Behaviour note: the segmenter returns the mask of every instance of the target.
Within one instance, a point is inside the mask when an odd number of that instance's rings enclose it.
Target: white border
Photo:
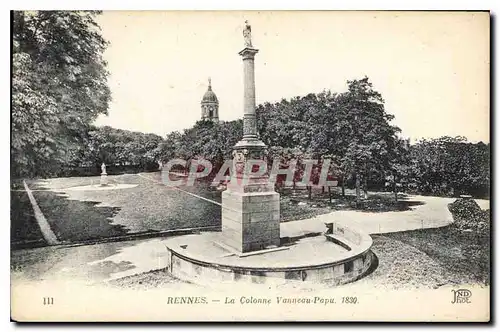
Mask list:
[[[2,1],[0,5],[2,9],[0,19],[2,24],[1,43],[3,51],[1,60],[2,94],[2,104],[6,109],[10,103],[10,46],[10,9],[96,9],[109,10],[113,9],[130,10],[160,10],[164,9],[189,10],[195,9],[200,10],[216,9],[235,10],[330,10],[491,10],[493,14],[498,13],[499,1],[492,0],[472,1],[459,0],[451,1],[421,0],[390,1],[356,0],[337,2],[313,0],[301,1],[282,1],[270,0],[234,1],[228,0],[224,1],[192,0],[177,1],[145,0],[138,1],[126,0],[91,0],[76,2],[65,2],[53,0],[47,0],[43,2],[31,0],[19,0],[15,1]],[[9,254],[10,221],[9,164],[4,156],[1,166],[1,192],[2,216],[1,220],[3,240],[2,244],[4,253],[2,257],[2,280],[4,287],[8,287],[10,281]],[[2,156],[10,155],[10,112],[4,110],[0,113],[2,117],[0,122],[2,126],[0,144]],[[10,296],[4,296],[1,304],[2,322],[2,331],[14,330],[15,325],[8,322],[7,314],[10,310]],[[493,94],[499,96],[498,85],[496,85]],[[93,330],[102,330],[105,328],[92,326]],[[494,234],[495,241],[498,246],[498,235]],[[24,329],[32,330],[39,327],[32,326]],[[495,43],[499,37],[492,33]],[[494,124],[498,126],[498,114]],[[498,143],[495,136],[494,147]],[[169,330],[176,327],[168,325]],[[289,324],[280,328],[289,328]],[[435,326],[431,328],[443,328],[440,326]],[[405,329],[416,328],[405,326]],[[498,261],[494,260],[494,268]],[[9,294],[11,290],[7,291],[3,294]],[[334,326],[335,330],[342,327]],[[494,187],[494,194],[498,193]],[[496,57],[490,61],[496,61]],[[496,151],[492,151],[493,157]],[[492,281],[496,285],[496,279]]]

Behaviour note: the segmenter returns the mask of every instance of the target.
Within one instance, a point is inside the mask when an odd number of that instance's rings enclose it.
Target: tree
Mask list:
[[[311,131],[310,123],[307,121],[310,111],[317,105],[317,100],[315,94],[309,94],[304,97],[294,97],[289,101],[284,99],[278,103],[273,104],[267,103],[258,106],[256,110],[257,120],[257,125],[261,140],[267,145],[273,147],[280,147],[284,149],[292,149],[307,150],[310,146],[311,138],[315,133]]]
[[[231,158],[234,145],[241,139],[243,129],[242,120],[215,123],[211,121],[201,120],[196,123],[192,128],[187,129],[182,132],[173,132],[167,135],[166,139],[159,144],[159,158],[165,163],[172,159],[177,158],[183,159],[189,162],[198,158],[209,160],[212,164],[212,175],[214,176],[223,164],[225,159]]]
[[[407,183],[408,182],[413,164],[410,155],[410,147],[409,140],[397,139],[395,142],[394,150],[393,148],[389,153],[390,156],[389,161],[389,166],[387,170],[385,178],[387,182],[391,186],[394,193],[395,201],[399,200],[398,199],[398,186],[402,186],[403,182]]]
[[[414,165],[412,169],[412,175],[418,191],[429,194],[456,196],[462,194],[468,194],[482,197],[488,196],[490,179],[490,149],[489,144],[485,144],[481,142],[475,144],[467,142],[466,137],[451,137],[445,136],[434,139],[422,139],[411,147],[410,151]]]
[[[366,196],[368,178],[371,174],[384,172],[389,166],[391,153],[395,148],[396,134],[400,129],[388,123],[395,117],[385,112],[383,99],[380,93],[374,90],[372,84],[366,76],[364,79],[348,81],[348,92],[341,95],[337,101],[338,105],[336,131],[339,138],[337,153],[342,159],[341,166],[345,173],[353,174],[356,185],[356,198],[359,202],[360,195],[361,177],[364,181],[364,188]]]
[[[41,84],[39,69],[33,64],[29,54],[13,54],[12,102],[12,140],[11,144],[12,166],[12,174],[17,175],[32,175],[38,170],[47,170],[41,167],[49,163],[56,150],[57,142],[54,133],[58,131],[59,123],[56,101],[35,88]]]
[[[73,158],[81,155],[86,135],[92,122],[101,114],[107,114],[110,93],[107,82],[106,62],[101,58],[107,44],[100,34],[99,27],[93,18],[100,12],[88,11],[84,12],[70,11],[35,11],[31,12],[15,11],[13,15],[13,60],[12,83],[12,176],[38,176],[55,174],[60,166],[73,162]]]
[[[180,147],[181,143],[182,135],[179,131],[175,131],[168,134],[165,139],[159,145],[159,157],[162,162],[165,163],[179,156]]]

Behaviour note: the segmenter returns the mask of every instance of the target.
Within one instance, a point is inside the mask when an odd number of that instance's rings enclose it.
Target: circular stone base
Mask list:
[[[344,238],[340,238],[347,243],[333,242],[322,235],[303,238],[291,244],[272,249],[242,254],[235,252],[223,244],[221,231],[176,237],[166,240],[165,244],[168,250],[167,261],[167,270],[174,276],[182,280],[204,285],[215,286],[232,283],[247,283],[280,285],[289,282],[293,282],[338,285],[354,281],[362,277],[369,269],[372,262],[372,255],[370,248],[372,243],[370,235],[363,235],[357,244],[350,242]]]
[[[66,188],[65,187],[64,191],[86,191],[93,190],[91,191],[109,190],[113,190],[126,189],[133,188],[138,186],[138,184],[109,184],[105,185],[96,184],[92,185],[78,186]]]

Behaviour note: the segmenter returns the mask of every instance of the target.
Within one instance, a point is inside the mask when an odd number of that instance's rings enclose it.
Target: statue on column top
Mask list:
[[[245,47],[254,47],[252,46],[251,37],[251,27],[247,19],[245,22],[245,28],[243,31],[244,40],[245,44]]]

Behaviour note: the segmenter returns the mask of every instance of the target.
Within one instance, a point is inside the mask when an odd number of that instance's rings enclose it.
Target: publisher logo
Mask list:
[[[471,291],[467,289],[459,289],[457,290],[452,290],[453,296],[453,301],[451,302],[452,304],[461,303],[471,303],[470,300],[470,298],[472,295]]]

